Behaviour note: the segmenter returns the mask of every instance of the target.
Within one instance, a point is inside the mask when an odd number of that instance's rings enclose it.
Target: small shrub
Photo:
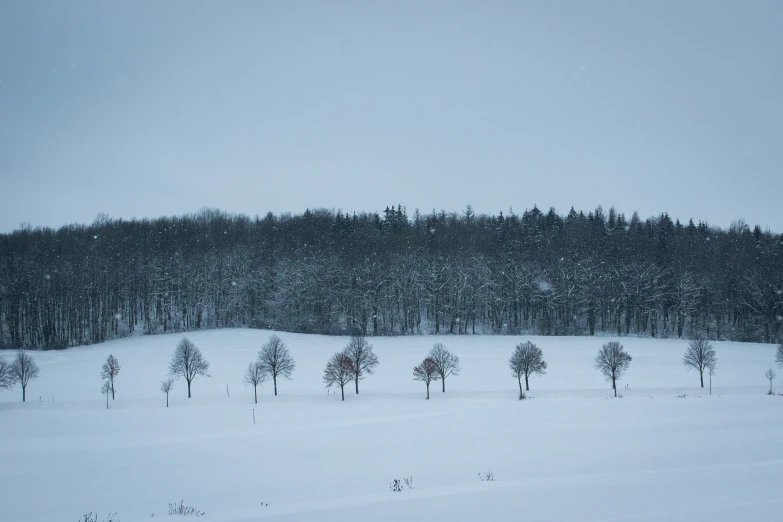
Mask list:
[[[102,522],[99,518],[97,513],[89,512],[91,513],[84,514],[82,519],[78,522]],[[103,522],[118,522],[120,521],[116,518],[118,514],[114,513],[115,514],[109,514],[107,519]]]
[[[767,395],[773,396],[776,394],[771,390],[770,389],[767,393]]]
[[[185,505],[183,499],[178,503],[169,503],[169,515],[186,515],[203,516],[205,513],[194,506]]]
[[[395,479],[391,482],[390,486],[390,490],[394,492],[402,492],[406,485],[409,489],[413,489],[413,480],[412,476],[410,477],[401,479]]]
[[[494,481],[494,474],[491,470],[483,474],[479,472],[478,474],[481,481]]]

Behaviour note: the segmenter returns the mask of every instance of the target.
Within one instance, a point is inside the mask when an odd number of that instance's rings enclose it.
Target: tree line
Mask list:
[[[666,214],[643,220],[635,213],[629,218],[613,209],[559,214],[553,209],[478,215],[469,206],[462,212],[409,213],[399,205],[378,213],[346,214],[325,209],[252,218],[206,209],[194,215],[128,221],[101,216],[91,225],[68,225],[57,230],[26,227],[0,236],[0,346],[16,348],[57,348],[101,342],[126,335],[233,327],[253,327],[295,332],[343,335],[471,334],[652,336],[776,342],[783,332],[783,236],[738,222],[726,230],[700,223],[674,221]]]
[[[327,388],[340,387],[341,401],[345,401],[345,386],[354,383],[355,393],[359,395],[359,382],[374,372],[380,361],[366,337],[358,335],[352,336],[344,349],[335,353],[328,359],[323,372],[323,381]],[[287,346],[278,336],[272,335],[257,353],[256,359],[249,363],[244,375],[244,383],[254,388],[254,402],[258,403],[258,387],[271,378],[274,384],[274,395],[278,396],[278,378],[291,379],[296,367],[296,363]],[[160,390],[166,395],[166,408],[175,383],[181,376],[187,382],[187,398],[192,398],[192,383],[196,377],[211,377],[208,373],[210,365],[198,347],[185,336],[176,347],[169,364],[169,375],[161,384]],[[446,392],[445,382],[448,377],[460,375],[461,367],[459,357],[447,349],[443,343],[437,341],[421,363],[413,367],[413,379],[424,383],[426,387],[426,399],[430,399],[430,384],[442,381],[442,393]],[[526,392],[530,391],[529,378],[534,375],[544,375],[548,366],[541,348],[528,340],[517,344],[508,362],[511,375],[518,381],[520,401],[526,398]],[[619,341],[613,340],[602,345],[594,360],[594,367],[607,379],[617,398],[617,383],[631,365],[632,358]],[[30,380],[40,376],[39,368],[33,357],[26,350],[19,350],[10,363],[0,356],[0,388],[8,388],[19,382],[22,389],[22,401],[26,401],[26,388]],[[704,372],[711,376],[715,373],[718,360],[714,345],[705,339],[696,339],[689,342],[683,356],[682,365],[699,373],[700,387],[704,389]],[[101,368],[100,376],[103,381],[101,392],[105,395],[108,410],[110,397],[115,400],[115,381],[122,367],[111,353]],[[776,347],[775,364],[783,369],[783,341]],[[771,367],[764,375],[770,382],[769,395],[773,394],[772,385],[777,373]],[[526,385],[523,392],[522,379]]]

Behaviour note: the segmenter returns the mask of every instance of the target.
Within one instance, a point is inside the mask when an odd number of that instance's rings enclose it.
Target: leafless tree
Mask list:
[[[108,380],[106,380],[103,384],[101,389],[101,393],[106,396],[106,408],[109,409],[109,395],[112,391],[112,386]]]
[[[611,382],[615,397],[617,396],[616,380],[619,380],[630,365],[632,358],[628,353],[624,351],[623,346],[617,341],[610,341],[602,346],[595,360],[595,367]]]
[[[111,390],[112,400],[114,400],[115,396],[114,380],[118,374],[120,370],[120,366],[117,359],[113,355],[109,355],[106,361],[103,365],[101,371],[101,378],[109,381]]]
[[[353,366],[352,374],[355,381],[355,393],[359,394],[359,380],[363,379],[366,374],[373,375],[375,367],[379,364],[378,357],[373,353],[371,344],[369,344],[364,336],[358,335],[352,337],[344,352],[348,356],[352,362]]]
[[[244,378],[244,383],[247,385],[252,385],[254,388],[254,400],[257,405],[257,386],[265,382],[267,377],[260,361],[257,360],[249,363]]]
[[[775,359],[776,364],[780,367],[783,367],[783,342],[781,342],[777,347]]]
[[[439,377],[442,382],[442,392],[445,392],[445,381],[447,377],[453,375],[458,376],[461,370],[459,358],[451,352],[441,343],[435,343],[429,353],[428,358],[431,358],[436,364]]]
[[[14,384],[13,379],[11,373],[11,364],[7,361],[4,358],[0,357],[0,389],[8,389]]]
[[[26,388],[30,380],[37,378],[40,372],[35,360],[24,350],[19,350],[11,363],[10,369],[11,383],[21,383],[23,394],[23,402],[26,402]]]
[[[208,371],[210,366],[209,362],[204,359],[200,349],[196,346],[187,338],[183,337],[176,349],[169,366],[171,376],[181,376],[186,379],[188,390],[188,398],[191,398],[191,384],[195,377],[199,375],[209,377]]]
[[[431,382],[437,381],[440,377],[438,372],[438,368],[436,363],[431,357],[425,358],[421,364],[413,368],[413,376],[414,380],[422,381],[426,384],[427,392],[427,399],[429,399],[429,389]]]
[[[175,379],[170,377],[166,379],[161,382],[161,391],[166,394],[166,407],[169,408],[169,394],[173,388]]]
[[[683,358],[683,363],[686,367],[693,368],[699,371],[701,387],[704,388],[703,375],[704,371],[717,362],[716,353],[711,343],[703,339],[698,339],[690,341]]]
[[[518,379],[520,391],[520,395],[522,394],[521,381],[523,375],[525,379],[525,390],[529,392],[529,375],[536,374],[542,375],[546,373],[547,364],[544,360],[542,350],[530,341],[526,341],[517,345],[513,354],[509,361],[509,366],[512,371],[512,375]]]
[[[323,380],[328,388],[334,385],[340,386],[342,398],[344,402],[344,386],[355,378],[355,370],[356,366],[354,360],[344,352],[336,352],[329,360],[324,370]]]
[[[277,397],[277,378],[280,376],[290,379],[293,372],[296,368],[295,362],[286,346],[278,336],[272,335],[267,343],[264,344],[258,354],[258,360],[261,364],[263,372],[272,377],[274,384],[274,393]]]
[[[765,376],[770,382],[769,396],[770,395],[774,394],[772,387],[772,382],[776,377],[776,372],[771,368],[770,368],[766,371]]]

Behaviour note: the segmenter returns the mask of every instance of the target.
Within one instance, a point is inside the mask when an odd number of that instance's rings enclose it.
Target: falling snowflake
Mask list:
[[[542,280],[540,280],[535,283],[538,289],[542,292],[547,292],[552,289],[551,288],[551,284],[549,282]]]

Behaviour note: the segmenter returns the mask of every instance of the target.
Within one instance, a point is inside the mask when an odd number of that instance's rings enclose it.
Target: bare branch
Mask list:
[[[337,352],[329,360],[324,370],[323,379],[327,389],[334,385],[339,386],[341,390],[342,399],[344,402],[344,386],[355,378],[355,362],[344,352]]]
[[[517,378],[520,385],[520,394],[521,392],[521,379],[524,375],[525,381],[526,391],[529,391],[529,375],[536,374],[542,375],[546,373],[547,364],[544,360],[542,350],[530,341],[517,345],[514,353],[508,362],[513,376]]]
[[[200,349],[184,336],[176,349],[169,366],[171,376],[181,376],[185,378],[188,386],[188,398],[191,398],[191,384],[197,375],[211,377],[208,373],[209,367],[209,362],[204,359]]]
[[[40,371],[34,359],[24,350],[19,350],[16,356],[10,366],[11,383],[21,383],[23,394],[23,402],[26,402],[26,388],[30,380],[35,379],[39,376]]]
[[[353,336],[344,351],[345,355],[352,361],[353,367],[352,373],[355,383],[356,394],[359,394],[358,382],[363,379],[366,374],[373,375],[375,367],[379,364],[378,357],[373,353],[371,344],[369,344],[364,336]]]
[[[440,377],[438,371],[437,365],[432,358],[429,357],[424,359],[421,364],[413,368],[413,376],[414,380],[422,381],[426,384],[427,390],[427,399],[429,399],[429,387],[432,382],[437,381]]]
[[[11,374],[11,363],[0,357],[0,389],[8,389],[14,384],[14,380]]]
[[[175,379],[170,377],[161,382],[161,391],[166,394],[166,406],[169,407],[169,394],[173,388]]]
[[[611,341],[603,345],[595,359],[595,367],[605,376],[607,380],[612,382],[612,386],[615,396],[617,396],[616,381],[619,380],[630,365],[632,358],[628,353],[624,351],[623,346],[617,341]]]
[[[258,354],[258,360],[264,373],[272,377],[274,385],[274,394],[277,395],[277,377],[281,376],[287,379],[291,379],[292,374],[296,368],[295,362],[286,346],[278,336],[272,335],[267,343],[264,344]]]
[[[441,343],[435,343],[429,353],[428,358],[431,358],[436,364],[438,373],[442,382],[442,392],[445,392],[445,379],[450,375],[458,376],[461,370],[459,358],[451,352]]]
[[[704,387],[703,374],[705,369],[714,368],[717,362],[716,353],[711,343],[703,339],[697,339],[690,342],[683,357],[683,364],[687,367],[696,369],[699,372],[702,389]]]
[[[244,376],[244,383],[247,385],[252,385],[254,388],[254,398],[256,404],[257,402],[257,387],[267,380],[267,376],[260,361],[257,360],[249,363]]]
[[[109,355],[106,361],[103,365],[101,371],[101,378],[109,381],[113,401],[115,397],[114,381],[120,370],[120,366],[117,359],[113,355]]]

